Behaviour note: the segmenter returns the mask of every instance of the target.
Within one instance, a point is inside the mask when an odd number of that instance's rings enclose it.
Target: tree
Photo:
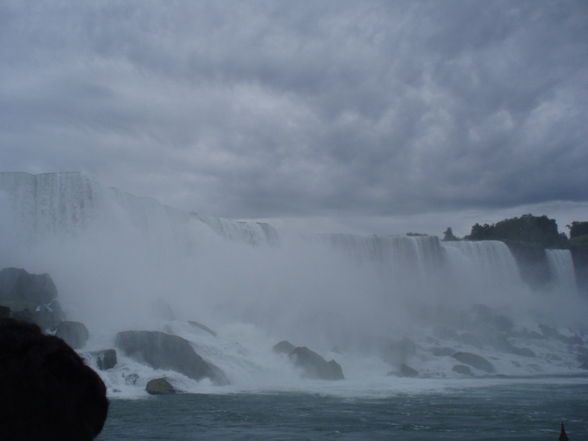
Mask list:
[[[451,227],[448,227],[443,234],[444,234],[443,241],[455,241],[459,240],[459,238],[455,236],[453,232]]]

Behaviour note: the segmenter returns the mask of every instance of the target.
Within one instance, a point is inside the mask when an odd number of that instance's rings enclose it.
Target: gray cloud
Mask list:
[[[10,171],[84,170],[132,192],[154,196],[171,205],[210,214],[243,217],[419,214],[427,212],[509,207],[557,200],[588,201],[588,164],[588,6],[585,1],[385,1],[239,2],[195,1],[95,1],[91,2],[6,0],[0,3],[0,168]]]

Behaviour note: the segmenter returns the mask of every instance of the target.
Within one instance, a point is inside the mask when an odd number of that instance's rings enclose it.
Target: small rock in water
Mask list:
[[[158,395],[175,394],[175,390],[171,384],[164,378],[156,378],[158,379],[153,379],[148,382],[146,386],[146,391],[150,394],[154,395]]]

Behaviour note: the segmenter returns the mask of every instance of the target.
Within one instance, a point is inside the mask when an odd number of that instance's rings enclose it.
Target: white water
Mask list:
[[[545,251],[552,277],[554,290],[559,294],[568,293],[573,296],[578,294],[577,285],[573,262],[571,252],[568,250],[563,250],[549,249]]]
[[[84,321],[92,334],[87,350],[111,347],[117,330],[150,329],[176,333],[190,340],[201,355],[224,369],[233,384],[223,390],[286,390],[313,389],[363,392],[415,381],[385,376],[400,360],[418,367],[421,374],[434,377],[454,376],[452,358],[431,356],[431,348],[449,346],[454,350],[467,350],[489,356],[500,373],[513,374],[572,372],[578,367],[574,357],[557,341],[513,339],[515,345],[531,348],[538,356],[530,359],[495,348],[468,317],[474,305],[484,304],[534,332],[538,320],[560,328],[583,320],[586,306],[578,300],[563,306],[558,298],[544,298],[531,291],[521,279],[513,256],[502,242],[440,242],[437,237],[330,235],[301,237],[281,234],[267,224],[212,218],[184,212],[107,187],[79,173],[31,175],[23,173],[0,173],[0,266],[19,266],[33,272],[50,272],[58,287],[63,307],[71,319]],[[307,346],[342,363],[347,380],[337,384],[302,380],[289,362],[270,350],[282,338]],[[146,380],[162,374],[122,356],[118,367],[103,374],[112,394],[125,396],[142,395]],[[567,292],[571,262],[563,253],[547,253],[556,275],[553,286]],[[418,347],[415,353],[403,359],[387,354],[390,341],[409,336]],[[197,383],[176,373],[167,373],[182,390],[219,390],[206,382]],[[185,324],[187,320],[198,320],[220,333],[217,338],[199,333]],[[176,318],[164,320],[154,304],[168,303]],[[136,372],[141,378],[134,386],[126,384],[124,377]],[[473,334],[482,342],[474,346],[463,334]],[[451,330],[440,338],[439,328]]]

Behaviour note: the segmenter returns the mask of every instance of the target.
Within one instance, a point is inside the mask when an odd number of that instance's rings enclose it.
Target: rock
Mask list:
[[[188,321],[188,323],[194,327],[195,327],[204,331],[215,337],[217,336],[217,333],[206,326],[198,322],[194,321]]]
[[[494,366],[487,360],[483,357],[472,353],[466,352],[458,352],[454,354],[453,353],[452,357],[464,364],[486,372],[491,373],[495,372]]]
[[[0,269],[0,304],[11,309],[13,318],[35,323],[43,329],[54,329],[64,316],[57,299],[57,290],[50,276],[46,274],[31,274],[23,269],[13,268]]]
[[[0,305],[0,319],[3,318],[10,318],[11,314],[11,311],[9,307]]]
[[[116,352],[113,348],[94,352],[90,354],[95,357],[97,365],[100,370],[107,370],[113,368],[117,363],[117,359]]]
[[[146,391],[150,394],[154,395],[158,395],[175,394],[175,390],[171,384],[164,378],[156,378],[158,379],[153,379],[149,381],[146,385]]]
[[[417,377],[419,374],[417,370],[403,363],[400,367],[399,371],[399,375],[405,377]]]
[[[79,322],[73,321],[63,321],[58,325],[57,330],[55,335],[63,340],[74,349],[79,349],[85,345],[89,337],[89,333],[85,325]]]
[[[462,375],[471,376],[473,376],[473,373],[469,367],[465,365],[454,365],[452,369],[453,371]]]
[[[56,299],[57,295],[57,290],[52,280],[48,274],[42,274],[38,275],[29,273],[23,269],[13,268],[6,268],[0,271],[0,298],[8,299],[16,301],[20,301],[36,305],[43,304],[47,304]]]
[[[229,384],[228,379],[222,370],[213,364],[204,360],[193,348],[189,341],[178,336],[155,331],[126,331],[117,333],[115,345],[127,355],[156,369],[167,369],[174,370],[196,380],[207,378],[219,385]]]
[[[280,342],[273,346],[273,351],[277,353],[290,354],[295,348],[295,346],[289,342],[285,340],[284,341],[280,341]]]
[[[306,347],[296,347],[290,352],[289,357],[294,363],[298,367],[302,368],[306,377],[327,380],[337,380],[344,379],[342,368],[336,361],[332,360],[328,362],[325,359],[315,352]]]

